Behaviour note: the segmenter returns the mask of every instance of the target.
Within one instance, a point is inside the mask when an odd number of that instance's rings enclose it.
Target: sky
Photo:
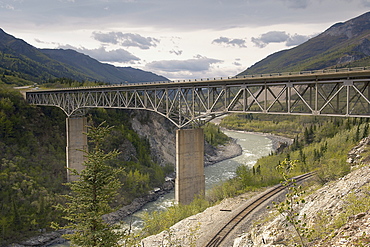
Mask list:
[[[370,11],[370,0],[0,0],[0,26],[5,32],[23,40],[38,48],[73,49],[105,63],[121,67],[129,66],[158,74],[173,80],[234,76],[271,54],[278,51],[292,48],[323,32],[335,23],[344,22]]]

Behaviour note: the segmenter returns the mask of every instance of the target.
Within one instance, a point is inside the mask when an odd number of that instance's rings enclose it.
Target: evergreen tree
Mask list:
[[[369,133],[369,125],[367,122],[364,127],[362,138],[364,138],[368,137]]]
[[[360,139],[360,125],[357,125],[356,134],[355,132],[354,142],[358,142]]]
[[[88,136],[93,144],[92,151],[86,152],[86,160],[84,163],[85,168],[80,172],[72,170],[73,174],[79,175],[79,180],[67,184],[71,189],[71,194],[65,196],[69,201],[64,207],[60,207],[66,215],[64,218],[68,220],[69,224],[63,228],[73,229],[74,233],[63,236],[71,241],[72,245],[76,245],[81,247],[86,246],[104,246],[109,247],[114,246],[118,246],[118,241],[122,238],[122,234],[115,231],[116,227],[108,224],[103,221],[102,216],[113,211],[109,204],[116,195],[118,189],[122,186],[116,175],[121,171],[113,168],[107,165],[107,161],[112,159],[118,155],[119,151],[112,151],[106,154],[101,148],[104,139],[110,131],[111,127],[104,127],[102,124],[97,127],[89,127]]]

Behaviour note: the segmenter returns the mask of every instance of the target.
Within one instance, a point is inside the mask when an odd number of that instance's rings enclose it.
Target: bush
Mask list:
[[[223,145],[228,142],[230,138],[222,132],[218,126],[212,123],[208,123],[203,127],[204,131],[205,141],[211,145],[215,147],[220,146],[218,145]]]
[[[199,213],[203,211],[207,208],[211,206],[210,202],[202,198],[198,197],[193,200],[191,204],[187,205],[180,204],[172,206],[168,208],[164,211],[155,211],[150,214],[146,212],[143,217],[144,221],[144,227],[141,234],[140,234],[143,238],[147,236],[153,235],[168,229],[173,225],[181,220],[193,215]]]

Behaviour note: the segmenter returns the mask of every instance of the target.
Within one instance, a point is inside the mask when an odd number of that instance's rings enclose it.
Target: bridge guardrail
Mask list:
[[[226,77],[203,78],[197,79],[171,80],[167,81],[157,81],[149,82],[121,84],[101,85],[98,86],[82,87],[60,88],[56,89],[46,89],[47,91],[62,90],[69,90],[85,88],[87,89],[89,88],[94,89],[92,88],[111,87],[120,87],[124,85],[138,86],[143,85],[157,84],[176,83],[192,82],[215,81],[223,80],[238,79],[242,79],[263,78],[267,78],[283,76],[287,76],[315,74],[332,74],[350,72],[370,71],[370,67],[355,67],[351,68],[327,69],[319,70],[305,71],[283,72],[270,73],[268,74],[257,74]],[[39,90],[42,91],[44,90]]]

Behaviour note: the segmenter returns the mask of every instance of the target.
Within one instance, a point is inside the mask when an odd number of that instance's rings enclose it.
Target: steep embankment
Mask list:
[[[61,215],[53,206],[61,202],[60,195],[67,192],[63,184],[66,180],[65,148],[66,142],[65,115],[60,109],[52,107],[37,107],[28,105],[19,92],[9,87],[0,85],[0,206],[0,227],[2,231],[0,239],[0,245],[12,241],[17,241],[23,238],[49,229],[52,221],[61,222]],[[147,194],[149,190],[162,184],[168,171],[153,161],[150,153],[149,144],[135,133],[129,125],[130,116],[123,111],[98,109],[89,111],[89,125],[99,124],[106,120],[109,126],[115,126],[104,145],[105,150],[118,149],[121,153],[113,165],[125,167],[125,170],[121,177],[126,186],[121,190],[115,206],[128,204],[135,198]]]
[[[310,246],[368,246],[370,239],[370,206],[369,202],[370,184],[369,148],[370,142],[370,137],[364,139],[354,148],[349,152],[348,165],[352,167],[352,172],[340,179],[327,184],[313,193],[306,197],[306,202],[300,209],[300,213],[302,220],[306,221],[309,228],[314,229]],[[262,220],[254,226],[245,234],[237,239],[235,247],[272,246],[280,246],[283,244],[288,244],[294,234],[292,227],[287,228],[283,217],[280,215],[269,221]],[[306,213],[306,219],[302,218]]]
[[[348,166],[352,166],[352,172],[340,179],[329,183],[317,190],[311,192],[300,210],[301,215],[306,214],[308,226],[315,230],[309,246],[363,246],[359,243],[367,245],[370,241],[370,214],[369,210],[370,176],[370,158],[369,154],[370,144],[370,138],[365,138],[349,153]],[[201,246],[210,234],[210,229],[214,229],[216,225],[227,221],[230,213],[236,210],[258,192],[249,192],[235,198],[224,199],[221,203],[198,214],[190,217],[172,226],[169,230],[142,240],[146,245],[153,246],[163,240],[167,241],[170,237],[171,241],[178,241],[182,243],[197,242],[197,246]],[[265,246],[286,246],[293,239],[294,233],[292,229],[285,226],[284,218],[278,215],[274,210],[263,214],[258,213],[252,216],[254,224],[247,223],[242,230],[244,234],[235,235],[233,243],[224,246],[244,247]]]

